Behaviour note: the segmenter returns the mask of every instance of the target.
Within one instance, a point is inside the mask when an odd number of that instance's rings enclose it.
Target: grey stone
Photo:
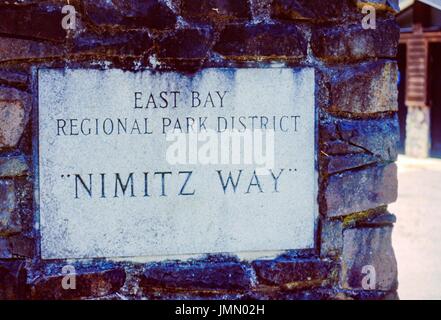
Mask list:
[[[12,254],[10,248],[9,242],[7,238],[0,238],[0,259],[8,259],[12,258]]]
[[[156,45],[158,48],[157,53],[159,58],[164,59],[188,59],[190,60],[207,58],[212,45],[213,33],[212,28],[205,26],[200,26],[196,28],[191,28],[179,29],[172,33],[166,35],[157,40]]]
[[[221,33],[219,39],[214,48],[214,50],[224,56],[232,59],[244,61],[263,58],[268,59],[292,59],[299,60],[305,58],[307,53],[307,42],[305,36],[302,31],[298,26],[291,24],[265,24],[261,23],[259,24],[229,24]]]
[[[151,291],[157,288],[174,288],[199,289],[222,289],[229,290],[246,289],[251,287],[252,281],[247,271],[247,267],[236,262],[223,262],[214,264],[203,262],[182,263],[170,262],[147,265],[140,279],[140,286],[146,291]]]
[[[0,148],[14,148],[19,141],[22,135],[27,122],[28,116],[26,114],[30,107],[29,99],[29,95],[23,92],[13,88],[1,87],[0,85]]]
[[[164,2],[157,0],[115,0],[111,1],[101,0],[88,0],[83,3],[87,15],[94,23],[100,25],[123,26],[129,28],[140,28],[144,27],[161,30],[165,29],[174,28],[176,21],[176,16],[172,10]]]
[[[6,69],[0,69],[0,81],[21,86],[26,86],[28,81],[28,75],[25,73],[21,71],[10,70]]]
[[[14,60],[32,59],[41,58],[52,58],[64,56],[65,52],[64,47],[62,46],[40,41],[24,39],[8,38],[2,37],[0,40],[0,62],[10,61]]]
[[[18,5],[13,3],[17,1],[9,1],[9,5],[4,5],[1,9],[0,7],[2,18],[0,21],[0,34],[11,35],[15,37],[21,36],[19,37],[38,39],[57,41],[61,41],[65,39],[66,35],[66,31],[61,26],[61,22],[63,18],[62,8],[63,4],[61,2],[57,4],[52,3],[38,3],[26,5]]]
[[[0,236],[7,236],[21,231],[21,221],[16,209],[16,200],[15,189],[13,181],[7,180],[0,180]]]
[[[371,290],[392,291],[397,289],[397,263],[391,243],[391,237],[392,227],[384,227],[380,228],[345,229],[344,233],[344,243],[342,259],[342,269],[340,282],[342,289]],[[371,282],[372,287],[363,285],[363,279],[368,280],[365,277],[371,278],[374,283]]]
[[[126,280],[126,274],[124,269],[120,268],[105,270],[94,272],[87,272],[79,271],[75,273],[76,289],[67,290],[62,287],[62,282],[65,275],[44,275],[35,280],[30,286],[30,295],[31,299],[38,300],[78,299],[91,297],[94,298],[106,296],[117,292],[124,284]]]
[[[315,55],[321,59],[331,62],[346,62],[352,60],[359,60],[371,58],[395,58],[398,46],[400,30],[398,25],[394,19],[378,20],[376,29],[364,30],[360,21],[348,25],[325,27],[319,27],[314,31],[311,42],[312,49]]]
[[[28,175],[29,171],[29,167],[26,158],[22,154],[18,156],[14,156],[4,157],[0,158],[0,178],[20,176]]]
[[[327,219],[322,221],[321,230],[321,234],[320,238],[321,242],[320,249],[320,255],[323,257],[337,257],[341,254],[343,247],[343,225],[342,221],[338,220],[333,220]]]
[[[332,281],[335,270],[335,262],[316,259],[281,259],[279,260],[258,260],[251,263],[256,273],[259,283],[269,285],[282,285],[287,289],[296,289],[314,286],[323,286]]]
[[[25,261],[15,260],[13,261],[0,261],[0,300],[16,300],[25,299],[28,297],[27,278],[27,271],[25,267]]]
[[[342,112],[357,115],[362,115],[385,112],[398,111],[398,91],[397,86],[398,70],[396,62],[388,61],[378,61],[360,64],[354,67],[346,67],[333,70],[332,76],[329,81],[330,93],[330,103],[327,111],[338,113]]]
[[[15,256],[31,258],[35,256],[35,251],[36,239],[32,238],[26,236],[21,234],[16,234],[18,235],[13,235],[8,238],[9,242],[9,245],[11,253]]]
[[[332,217],[342,216],[386,205],[396,201],[397,197],[397,168],[395,164],[389,164],[370,167],[356,171],[350,171],[334,175],[329,178],[325,193],[325,199],[327,216]]]
[[[108,57],[140,56],[151,50],[153,43],[148,32],[144,30],[133,30],[129,31],[117,31],[83,32],[78,34],[73,41],[73,45],[71,52],[75,54],[90,55],[105,55]]]
[[[217,21],[222,22],[236,20],[247,20],[251,18],[250,2],[246,0],[182,0],[181,3],[180,14],[186,19],[190,19],[194,21],[202,22],[211,21],[215,22]]]
[[[396,115],[391,117],[386,117],[376,120],[356,120],[332,117],[327,117],[320,122],[320,133],[323,149],[321,156],[323,158],[322,169],[331,174],[362,167],[367,165],[384,162],[391,162],[397,160],[397,148],[399,137],[398,119]]]
[[[357,17],[360,15],[353,0],[330,0],[326,1],[326,5],[323,5],[323,0],[274,0],[272,3],[272,17],[281,19],[300,20],[334,21],[343,20],[353,16]]]

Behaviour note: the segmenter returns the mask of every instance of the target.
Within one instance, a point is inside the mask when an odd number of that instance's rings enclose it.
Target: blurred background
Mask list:
[[[397,19],[401,29],[401,33],[398,57],[399,69],[399,117],[401,134],[400,145],[401,154],[398,161],[399,189],[398,202],[390,206],[390,211],[398,217],[393,237],[394,246],[398,262],[399,278],[399,295],[401,299],[441,299],[441,272],[438,268],[441,264],[441,0],[400,0],[400,12]]]

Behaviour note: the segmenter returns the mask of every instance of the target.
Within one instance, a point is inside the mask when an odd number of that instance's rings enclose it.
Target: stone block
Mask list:
[[[158,40],[156,44],[158,48],[158,57],[162,59],[164,58],[171,59],[187,59],[191,60],[196,59],[202,59],[206,58],[211,47],[212,38],[213,36],[211,28],[204,26],[202,27],[187,29],[179,29],[172,33],[165,36]]]
[[[24,155],[0,157],[0,178],[23,176],[28,175],[29,171],[29,166],[26,159]]]
[[[3,87],[0,86],[0,149],[5,148],[14,148],[18,143],[24,131],[28,117],[26,113],[30,108],[30,99],[27,94],[16,89]]]
[[[332,117],[328,117],[320,122],[320,135],[322,143],[323,152],[321,153],[322,163],[321,168],[330,174],[350,170],[372,164],[384,162],[391,162],[397,160],[397,150],[399,135],[398,120],[396,116],[392,116],[374,120],[356,120]]]
[[[261,284],[282,286],[286,289],[295,289],[318,286],[323,286],[332,281],[335,270],[335,264],[330,261],[325,261],[317,259],[292,259],[288,260],[259,260],[251,262],[257,276],[257,279]]]
[[[145,27],[160,30],[174,28],[177,18],[173,11],[164,2],[157,0],[115,0],[111,1],[101,0],[88,0],[83,2],[84,7],[87,15],[93,23],[98,25],[121,26],[129,28],[141,28]]]
[[[61,22],[64,16],[62,13],[62,4],[48,3],[34,3],[23,5],[13,5],[11,0],[10,5],[0,5],[0,16],[2,17],[0,20],[0,34],[9,35],[16,37],[21,36],[19,37],[58,41],[63,41],[66,36],[66,32],[62,27]]]
[[[291,24],[232,24],[227,26],[221,33],[220,38],[214,48],[215,51],[226,57],[239,60],[247,60],[267,58],[295,59],[299,60],[305,58],[307,53],[307,42],[303,33],[299,27]]]
[[[397,198],[397,168],[395,164],[388,164],[369,167],[356,171],[350,171],[334,175],[329,178],[325,193],[325,197],[327,216],[332,217],[342,216],[375,208],[395,202]]]
[[[12,251],[11,253],[9,242],[7,238],[0,238],[0,259],[8,259],[12,258]]]
[[[199,22],[216,21],[222,22],[236,20],[247,20],[251,19],[251,10],[249,1],[245,0],[183,0],[181,3],[181,8],[180,12],[183,18]]]
[[[145,291],[153,290],[157,287],[164,288],[185,288],[188,290],[221,289],[232,290],[245,289],[251,287],[251,280],[249,275],[245,266],[237,262],[227,262],[211,263],[199,262],[181,263],[175,263],[171,262],[152,264],[146,266],[144,271],[141,276],[140,285]]]
[[[272,18],[295,20],[305,20],[328,21],[343,20],[354,16],[356,17],[360,15],[357,8],[352,0],[327,0],[325,6],[322,0],[274,0],[272,4]]]
[[[9,180],[0,180],[0,236],[8,236],[12,234],[19,233],[21,230],[21,221],[17,211],[16,198],[16,192],[13,181]]]
[[[5,83],[12,84],[16,86],[25,87],[27,86],[28,80],[28,74],[24,72],[8,69],[0,69],[0,82]]]
[[[144,30],[133,30],[129,32],[123,31],[104,31],[99,33],[89,32],[85,32],[78,35],[74,40],[73,47],[71,51],[76,54],[99,55],[105,55],[110,57],[115,56],[139,56],[149,51],[154,45],[148,32]]]
[[[66,300],[92,297],[96,298],[106,296],[116,292],[125,284],[126,274],[124,269],[112,269],[98,272],[79,273],[75,274],[75,289],[64,289],[62,283],[63,279],[67,275],[58,275],[42,276],[30,285],[31,299],[40,300],[50,300],[59,299]]]
[[[384,227],[380,228],[345,229],[344,233],[344,242],[342,260],[342,269],[340,281],[342,289],[363,290],[370,290],[393,291],[397,289],[397,265],[391,242],[391,237],[392,227]],[[369,279],[374,282],[368,282]]]
[[[18,235],[13,235],[8,238],[9,242],[9,245],[11,253],[15,256],[31,258],[35,256],[36,250],[36,239],[32,238],[26,236],[21,234],[16,234]]]
[[[320,257],[337,257],[341,254],[343,247],[343,225],[342,221],[338,220],[333,220],[327,219],[322,221],[321,230],[321,234],[320,238],[321,242],[320,249]]]
[[[65,53],[64,47],[60,44],[55,44],[34,40],[23,39],[15,38],[10,38],[2,37],[0,40],[0,62],[20,60],[31,59],[49,58],[53,58],[62,57]]]
[[[396,62],[388,61],[375,61],[348,67],[334,69],[328,82],[329,92],[329,102],[328,111],[336,113],[346,113],[354,115],[364,115],[398,111],[398,90],[397,86],[398,76],[398,68]]]
[[[0,261],[0,300],[12,300],[23,299],[27,298],[27,272],[24,261],[17,260],[13,261]]]
[[[397,51],[400,32],[399,26],[394,19],[377,20],[376,29],[363,29],[362,25],[359,21],[353,24],[328,27],[318,27],[313,33],[311,44],[313,52],[317,57],[328,62],[343,62],[373,58],[395,58]]]

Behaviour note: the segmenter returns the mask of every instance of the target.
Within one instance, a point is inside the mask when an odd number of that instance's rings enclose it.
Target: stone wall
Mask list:
[[[397,267],[391,244],[391,234],[395,217],[386,207],[397,198],[396,147],[398,139],[397,104],[397,67],[395,58],[400,30],[394,20],[398,0],[189,0],[109,1],[99,0],[69,1],[77,10],[76,29],[67,31],[61,28],[62,8],[67,1],[0,1],[0,10],[0,299],[80,299],[140,299],[208,298],[261,299],[382,299],[397,297]],[[246,260],[233,254],[211,255],[183,260],[133,261],[100,259],[67,261],[40,259],[39,222],[35,206],[34,189],[36,185],[35,156],[36,119],[32,112],[37,97],[36,70],[40,67],[76,68],[74,67],[173,70],[189,73],[208,67],[313,67],[316,71],[316,101],[319,135],[317,150],[319,173],[319,216],[317,224],[316,249],[286,252],[274,259]],[[365,30],[362,26],[362,7],[367,4],[376,7],[377,28]],[[76,268],[76,290],[62,290],[63,268],[68,263]],[[367,265],[375,271],[374,289],[363,286]]]

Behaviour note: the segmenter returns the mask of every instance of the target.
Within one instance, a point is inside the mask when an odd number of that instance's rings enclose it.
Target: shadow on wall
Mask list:
[[[441,158],[441,43],[437,43],[435,44],[431,44],[429,50],[430,56],[429,65],[430,75],[430,81],[429,85],[431,104],[431,141],[432,143],[431,156]]]

